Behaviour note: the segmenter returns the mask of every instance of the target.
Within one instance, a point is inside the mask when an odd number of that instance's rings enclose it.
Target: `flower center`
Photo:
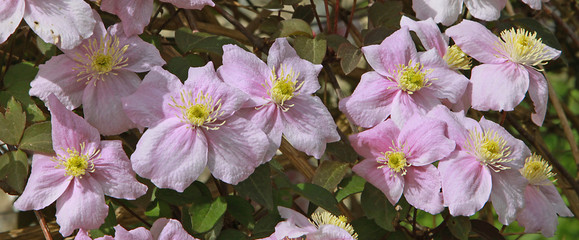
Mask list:
[[[322,212],[317,212],[312,214],[311,219],[312,224],[319,228],[320,226],[325,225],[334,225],[339,227],[343,229],[349,233],[355,239],[359,238],[357,234],[351,225],[347,222],[347,218],[344,216],[338,216],[338,217],[326,211],[320,211]]]
[[[533,66],[538,65],[543,65],[546,61],[551,59],[547,55],[547,51],[541,39],[536,37],[536,32],[531,33],[522,28],[516,29],[512,28],[512,29],[502,31],[500,35],[502,42],[499,43],[499,48],[505,52],[510,56],[511,61],[515,62],[515,63]]]
[[[78,62],[78,65],[73,69],[78,71],[77,77],[79,77],[78,81],[85,81],[87,84],[93,80],[100,80],[104,80],[104,77],[110,75],[108,74],[116,75],[115,70],[120,69],[127,66],[128,58],[124,57],[124,55],[130,45],[121,46],[117,37],[106,36],[99,39],[90,39],[87,43],[82,46],[86,52],[84,56],[79,54],[73,59]],[[96,81],[92,82],[96,85]]]
[[[403,150],[405,146],[397,147],[400,144],[396,144],[393,140],[392,145],[395,147],[390,147],[390,151],[384,152],[380,152],[385,156],[377,158],[377,162],[383,164],[377,168],[388,167],[394,172],[403,176],[405,175],[407,171],[406,168],[412,165],[407,162],[407,157]]]
[[[546,180],[550,179],[548,178],[555,176],[555,174],[551,172],[552,168],[545,160],[544,161],[540,155],[532,154],[531,156],[525,159],[525,164],[523,168],[519,170],[524,177],[528,180],[530,184],[535,185],[543,185],[551,182]]]
[[[460,69],[463,70],[467,70],[471,68],[471,58],[460,49],[457,45],[453,45],[447,49],[446,53],[443,58],[450,67],[456,70]]]
[[[178,109],[181,113],[178,117],[184,122],[190,124],[194,127],[203,127],[209,130],[215,130],[225,123],[225,121],[219,123],[215,123],[223,113],[221,110],[221,99],[215,100],[208,94],[204,94],[201,90],[194,98],[191,91],[183,90],[180,94],[178,99],[172,98],[172,104],[168,104],[172,107]]]
[[[511,153],[506,141],[494,131],[480,132],[476,130],[469,131],[469,135],[467,139],[466,147],[469,153],[476,157],[481,164],[490,168],[496,172],[503,170],[510,169],[510,167],[502,165],[503,163],[512,161],[514,159],[509,158]]]
[[[401,90],[405,91],[409,94],[412,94],[417,91],[424,87],[428,87],[432,84],[428,82],[432,80],[425,77],[432,71],[430,70],[423,71],[423,66],[418,63],[414,65],[411,60],[407,65],[402,65],[402,64],[398,66],[398,70],[396,70],[396,74],[392,74],[397,76],[398,82],[398,86]]]
[[[290,110],[288,109],[294,105],[292,104],[285,104],[285,102],[291,100],[293,97],[298,95],[297,91],[303,86],[304,82],[298,84],[297,79],[299,73],[296,75],[290,68],[289,73],[284,73],[284,69],[283,65],[278,75],[274,67],[273,70],[268,83],[267,79],[263,86],[267,89],[267,92],[273,102],[281,108],[283,112]]]
[[[85,175],[87,171],[90,172],[94,172],[94,165],[93,161],[100,154],[100,150],[97,149],[90,154],[81,154],[85,149],[85,145],[83,142],[80,146],[81,149],[80,152],[75,149],[66,148],[67,156],[58,155],[52,159],[54,161],[58,163],[55,168],[65,168],[65,176],[77,177],[81,177]]]

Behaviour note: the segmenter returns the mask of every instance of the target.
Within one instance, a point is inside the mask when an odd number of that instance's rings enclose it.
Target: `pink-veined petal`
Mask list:
[[[542,4],[543,0],[521,0],[525,3],[531,8],[535,10],[541,10],[542,6]]]
[[[153,240],[153,237],[149,231],[143,227],[139,227],[134,229],[130,231],[128,231],[120,225],[118,225],[114,227],[115,231],[115,238],[119,240]]]
[[[292,209],[287,208],[278,206],[278,210],[282,218],[287,220],[278,223],[275,228],[275,232],[268,238],[263,239],[276,240],[282,240],[286,237],[292,238],[296,238],[307,234],[313,232],[317,230],[315,226],[303,215]]]
[[[318,230],[312,233],[308,234],[307,235],[307,239],[310,240],[354,240],[354,239],[350,234],[350,233],[338,226],[329,224],[326,224],[319,226]]]
[[[283,206],[278,206],[277,208],[281,217],[285,219],[300,228],[308,229],[315,229],[313,225],[308,218],[294,210],[289,208],[281,207]]]
[[[149,178],[157,186],[163,188],[170,188],[181,192],[197,179],[205,168],[207,161],[207,141],[202,133],[197,130],[192,129],[190,125],[183,123],[177,118],[168,118],[146,131],[140,139],[138,143],[135,151],[131,156],[132,166],[136,173],[142,177]]]
[[[461,49],[463,51],[470,56],[483,63],[504,63],[506,60],[505,54],[498,51],[498,46],[501,42],[498,37],[493,34],[492,32],[482,25],[476,22],[468,20],[463,20],[462,22],[447,29],[445,33],[453,39],[456,45],[458,45]]]
[[[454,23],[462,12],[463,0],[412,0],[412,7],[416,14],[416,18],[424,20],[429,18],[433,18],[435,22],[448,26]]]
[[[374,186],[382,191],[388,199],[392,205],[395,205],[399,200],[402,195],[404,188],[405,182],[404,178],[397,173],[392,171],[388,166],[378,163],[376,159],[366,159],[353,167],[352,171],[361,176]]]
[[[522,101],[529,87],[529,74],[525,67],[511,62],[500,64],[484,64],[476,66],[472,71],[471,80],[473,85],[472,96],[472,108],[481,111],[493,110],[498,111],[513,111],[516,106]]]
[[[403,127],[406,122],[414,115],[424,115],[434,107],[442,103],[438,100],[435,96],[431,95],[431,91],[421,91],[410,94],[404,91],[399,91],[395,96],[392,102],[391,119],[395,122],[398,127]]]
[[[126,52],[124,52],[123,57],[127,59],[126,65],[123,69],[135,72],[144,72],[148,71],[155,66],[161,66],[165,64],[165,62],[160,55],[159,50],[152,44],[145,42],[138,36],[126,36],[124,32],[121,29],[124,24],[116,24],[108,28],[108,35],[116,37],[119,41],[119,46],[126,46],[127,48]]]
[[[74,178],[68,189],[64,193],[57,201],[56,208],[56,220],[60,227],[60,233],[64,236],[70,236],[74,230],[79,228],[86,229],[94,229],[98,228],[103,224],[105,219],[108,214],[108,207],[105,201],[103,192],[101,187],[97,180],[89,176],[88,177],[78,178]]]
[[[267,135],[270,145],[269,149],[265,155],[264,159],[271,159],[275,154],[277,150],[280,146],[282,138],[282,132],[284,128],[282,117],[280,116],[280,112],[281,112],[275,104],[271,104],[261,108],[257,110],[253,107],[240,109],[240,110],[236,112],[236,115],[247,119],[260,129]]]
[[[406,167],[407,171],[404,177],[404,194],[405,198],[412,206],[433,214],[438,214],[444,209],[443,204],[442,193],[440,192],[441,186],[441,179],[439,171],[435,166],[430,164],[423,166],[414,166]]]
[[[432,118],[428,118],[418,115],[414,115],[403,127],[398,138],[398,142],[404,145],[408,163],[414,166],[421,166],[429,164],[442,159],[450,154],[454,150],[456,145],[454,141],[449,139],[445,136],[447,132],[447,125],[443,122]]]
[[[528,89],[529,95],[534,105],[534,113],[531,114],[531,118],[533,122],[538,126],[542,126],[547,111],[548,97],[548,83],[543,74],[529,67],[526,67],[529,75],[529,87]]]
[[[497,173],[491,171],[492,177],[492,183],[491,200],[498,216],[499,222],[506,225],[510,224],[511,222],[515,220],[517,212],[524,206],[524,189],[527,184],[527,180],[522,176],[518,170],[514,169],[509,169],[507,170],[502,170]]]
[[[142,33],[144,29],[149,23],[153,9],[153,0],[102,0],[100,7],[104,11],[117,15],[121,20],[124,32],[127,36],[138,35]]]
[[[174,219],[160,218],[154,222],[151,228],[151,234],[155,240],[198,240],[187,233],[184,229],[180,222]]]
[[[411,60],[416,61],[417,55],[416,49],[407,27],[402,27],[402,28],[393,33],[385,39],[383,41],[380,45],[372,45],[364,47],[361,49],[369,65],[377,72],[384,76],[389,76],[397,70],[399,65],[406,65]]]
[[[325,151],[327,143],[339,141],[340,137],[337,131],[337,127],[332,117],[327,109],[320,99],[316,96],[304,96],[300,95],[293,98],[289,103],[295,105],[286,112],[281,114],[283,119],[284,128],[283,133],[286,138],[295,148],[319,159]]]
[[[497,20],[500,16],[500,12],[505,6],[507,0],[465,0],[465,4],[471,14],[476,18],[487,21],[492,21]]]
[[[210,0],[160,0],[163,2],[167,2],[171,3],[179,8],[192,9],[201,9],[205,6],[207,5],[212,7],[216,5]]]
[[[525,199],[525,207],[518,213],[516,218],[519,225],[525,227],[525,233],[533,233],[541,231],[542,234],[546,237],[553,237],[558,223],[558,222],[556,213],[552,207],[550,202],[540,190],[538,186],[530,185],[530,184],[526,186],[524,193]]]
[[[566,205],[556,188],[551,184],[547,184],[549,185],[539,185],[538,187],[540,190],[549,201],[549,202],[553,207],[554,210],[559,216],[564,217],[571,217],[574,215],[573,214]]]
[[[463,123],[466,118],[463,113],[457,113],[451,112],[446,106],[440,105],[432,109],[426,116],[431,118],[435,118],[439,120],[444,121],[447,125],[447,130],[449,138],[455,141],[459,148],[463,147],[466,142],[468,135],[467,129]],[[473,124],[479,125],[474,119],[470,119],[468,120]]]
[[[0,6],[0,44],[7,40],[9,36],[13,33],[20,23],[23,17],[25,9],[25,0],[2,0],[2,6]]]
[[[409,30],[414,31],[420,40],[422,44],[426,49],[426,50],[435,49],[441,58],[445,55],[448,45],[448,37],[445,37],[440,31],[440,30],[432,18],[427,19],[422,21],[415,21],[405,16],[402,16],[400,24],[402,26],[408,26]]]
[[[355,134],[349,136],[350,143],[357,153],[366,158],[376,158],[385,156],[382,152],[388,151],[392,148],[395,147],[396,141],[400,133],[400,129],[396,126],[392,120],[386,120],[372,128],[362,132]]]
[[[509,148],[510,155],[507,157],[512,160],[508,162],[502,163],[502,165],[509,167],[513,169],[521,169],[524,165],[524,159],[531,155],[531,152],[524,142],[512,136],[508,131],[498,124],[492,121],[487,120],[483,117],[479,122],[480,126],[484,129],[485,133],[493,132],[499,135],[502,139],[506,141],[507,145],[505,146]]]
[[[440,99],[448,99],[450,102],[455,103],[462,97],[470,80],[460,73],[450,69],[445,61],[433,50],[428,51],[420,54],[420,62],[428,69],[429,73],[426,77],[432,80],[428,82],[429,86],[425,90],[427,89],[431,91],[433,95]]]

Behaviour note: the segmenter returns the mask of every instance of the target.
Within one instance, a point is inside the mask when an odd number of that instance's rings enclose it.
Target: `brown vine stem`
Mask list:
[[[43,214],[40,210],[34,210],[35,215],[37,218],[41,227],[43,233],[46,240],[53,240],[52,235],[51,237],[50,231],[47,224],[46,220]]]
[[[290,161],[297,169],[301,173],[310,181],[312,180],[315,173],[315,169],[308,163],[308,156],[304,153],[301,152],[296,149],[284,138],[283,138],[279,149],[284,155],[288,157]]]
[[[344,38],[347,38],[349,33],[349,31],[352,26],[352,24],[354,16],[355,10],[356,10],[357,0],[354,0],[353,3],[352,8],[350,14],[350,16],[348,20],[345,33]]]
[[[339,100],[341,101],[344,97],[343,93],[340,87],[336,77],[333,72],[331,68],[326,61],[322,63],[323,67],[323,68],[326,73],[326,74],[330,80],[330,82],[332,85],[334,89]],[[358,131],[357,127],[350,122],[350,129],[351,127],[353,133],[358,133]]]
[[[543,9],[547,14],[551,15],[557,24],[560,25],[567,35],[568,36],[572,39],[573,43],[578,47],[579,47],[579,38],[571,28],[565,23],[561,17],[554,12],[553,11],[547,4],[543,4]]]
[[[268,52],[266,51],[264,41],[261,39],[257,38],[251,33],[238,21],[231,15],[222,8],[217,4],[214,7],[214,9],[230,22],[230,23],[234,25],[236,29],[240,31],[256,48],[263,52]]]
[[[323,32],[323,27],[321,23],[320,18],[318,14],[316,9],[316,5],[314,4],[314,0],[310,0],[310,2],[314,15],[316,19],[316,21],[318,25],[320,32]]]

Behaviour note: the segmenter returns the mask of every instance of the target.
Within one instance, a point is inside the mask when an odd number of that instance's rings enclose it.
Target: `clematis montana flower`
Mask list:
[[[472,69],[471,79],[472,83],[472,108],[483,111],[489,110],[504,111],[512,111],[524,99],[527,89],[536,110],[531,116],[532,121],[540,127],[543,122],[547,109],[548,91],[548,83],[543,75],[532,66],[543,65],[548,60],[557,58],[561,52],[542,43],[541,39],[536,37],[536,33],[530,33],[523,29],[511,29],[502,31],[500,39],[479,23],[465,20],[458,25],[448,28],[446,32],[462,50],[483,64],[477,66]]]
[[[245,104],[240,114],[258,125],[267,133],[271,143],[271,148],[267,156],[271,157],[280,146],[282,135],[297,149],[315,157],[319,159],[326,149],[326,143],[338,141],[340,138],[337,132],[335,122],[327,109],[317,96],[312,96],[320,87],[317,78],[322,66],[313,64],[299,57],[296,52],[289,44],[285,38],[277,38],[269,52],[267,65],[254,55],[234,45],[224,45],[223,65],[218,69],[218,73],[226,83],[248,94],[252,102]]]
[[[432,163],[448,156],[455,148],[455,142],[445,137],[446,126],[444,122],[415,115],[407,123],[402,129],[398,128],[392,120],[387,120],[370,129],[357,134],[350,135],[350,141],[355,150],[365,159],[351,169],[382,191],[393,205],[397,203],[403,193],[408,203],[433,215],[443,211],[443,201],[440,193],[441,185],[440,173]]]
[[[106,235],[95,239],[96,240],[170,240],[199,240],[193,237],[186,232],[179,221],[173,219],[159,218],[153,225],[150,231],[142,227],[141,227],[128,231],[119,225],[115,226],[115,237]],[[76,240],[92,240],[85,230],[81,229],[74,239]]]
[[[500,12],[505,6],[507,0],[413,0],[412,7],[415,12],[418,19],[424,20],[429,18],[433,18],[435,22],[443,24],[447,26],[452,25],[457,19],[460,14],[462,14],[463,4],[464,3],[468,9],[469,13],[476,18],[487,21],[492,21],[497,20],[500,16]],[[537,1],[535,0],[525,0],[528,1]]]
[[[117,15],[121,20],[123,24],[123,30],[127,36],[137,35],[143,33],[144,28],[149,24],[153,10],[153,0],[102,0],[100,7],[104,11]],[[205,6],[214,6],[213,0],[159,0],[163,2],[173,3],[172,4],[179,8],[192,9],[201,9]]]
[[[261,240],[278,240],[301,239],[304,235],[306,240],[350,240],[357,239],[358,236],[351,225],[346,222],[346,218],[342,216],[337,217],[326,211],[317,212],[311,215],[311,221],[303,215],[291,209],[279,206],[278,205],[278,210],[282,218],[286,219],[275,226],[275,232],[270,236]]]
[[[36,77],[31,83],[30,95],[40,97],[44,102],[50,94],[55,94],[66,107],[71,110],[78,107],[82,104],[85,119],[94,126],[104,135],[116,135],[136,126],[126,115],[123,110],[120,99],[133,93],[137,88],[141,81],[136,72],[143,72],[148,71],[154,66],[159,66],[165,63],[158,51],[154,46],[143,41],[138,36],[128,37],[120,30],[121,26],[113,25],[106,31],[100,21],[95,28],[95,33],[91,38],[87,39],[79,46],[71,50],[65,50],[64,54],[56,56],[40,66]]]
[[[31,174],[25,189],[14,205],[18,210],[38,210],[46,207],[56,200],[56,220],[60,227],[60,231],[63,236],[69,236],[76,228],[89,229],[96,229],[103,223],[108,213],[108,207],[105,203],[104,194],[113,197],[133,200],[145,194],[147,187],[136,180],[129,160],[123,150],[121,141],[115,140],[107,141],[101,141],[98,131],[83,119],[65,108],[53,94],[48,99],[51,111],[52,133],[53,148],[57,155],[50,156],[37,153],[33,155]]]
[[[157,187],[170,188],[181,192],[196,180],[207,165],[215,177],[230,184],[235,184],[247,178],[258,166],[266,161],[264,155],[268,148],[267,136],[250,122],[233,114],[249,99],[246,95],[222,82],[217,76],[211,62],[203,67],[189,69],[189,77],[183,85],[178,78],[159,67],[154,68],[145,78],[142,84],[134,94],[123,99],[124,107],[129,117],[138,124],[149,128],[140,139],[131,158],[134,170],[141,176],[150,179]]]
[[[526,181],[518,170],[523,167],[524,158],[530,155],[530,151],[523,142],[513,137],[501,126],[483,118],[478,122],[465,116],[461,113],[453,113],[444,107],[437,107],[427,115],[445,121],[448,125],[448,133],[450,138],[456,142],[457,150],[446,159],[439,162],[438,167],[442,177],[442,187],[445,205],[453,216],[471,216],[483,207],[490,198],[499,217],[500,222],[507,225],[515,219],[517,211],[524,206],[524,198],[523,191],[525,187]]]
[[[517,215],[517,220],[520,225],[525,227],[525,233],[532,233],[540,231],[546,237],[553,237],[558,223],[557,215],[564,217],[573,217],[572,213],[567,207],[553,184],[549,179],[556,174],[551,173],[552,167],[539,156],[534,154],[525,160],[525,165],[520,171],[524,177],[529,181],[525,189],[525,206]]]
[[[0,43],[4,42],[15,30],[19,25],[23,18],[34,32],[45,42],[54,44],[63,49],[70,49],[76,47],[82,40],[91,36],[96,22],[93,16],[90,5],[81,0],[53,0],[49,1],[43,0],[3,0],[0,6]]]
[[[452,103],[456,103],[463,94],[469,82],[464,76],[449,68],[443,59],[434,48],[422,53],[418,54],[407,27],[403,27],[384,40],[380,45],[372,45],[361,48],[365,57],[374,70],[363,75],[360,82],[351,96],[341,100],[339,104],[340,109],[354,124],[366,128],[375,126],[390,116],[397,126],[401,127],[414,114],[424,115],[435,106],[440,105],[442,99],[446,99]]]

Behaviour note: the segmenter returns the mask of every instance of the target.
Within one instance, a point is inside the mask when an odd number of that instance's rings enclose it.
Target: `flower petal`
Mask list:
[[[5,42],[8,38],[15,30],[19,25],[23,17],[25,9],[25,0],[10,0],[8,1],[3,1],[3,3],[0,7],[0,43]]]
[[[556,214],[549,201],[539,189],[538,186],[528,184],[524,190],[525,202],[525,206],[517,215],[518,224],[525,228],[525,233],[533,233],[541,231],[545,237],[552,237],[554,234],[558,223]]]
[[[501,43],[498,37],[493,34],[492,32],[482,25],[476,22],[468,20],[463,20],[462,22],[445,30],[445,34],[449,36],[454,40],[455,44],[459,46],[462,51],[483,63],[502,63],[506,61],[505,54],[497,51],[497,45]]]
[[[562,217],[572,217],[573,213],[567,207],[556,188],[551,184],[547,185],[543,185],[537,186],[540,190],[548,200],[548,201],[553,207],[553,208],[558,215]]]
[[[134,229],[130,231],[128,231],[121,226],[122,225],[118,225],[114,227],[115,231],[115,238],[119,240],[153,240],[153,238],[152,234],[148,230],[143,227],[139,227]]]
[[[83,39],[90,37],[93,33],[93,29],[95,25],[96,21],[93,17],[92,10],[89,4],[83,1],[71,0],[54,0],[50,1],[40,0],[26,0],[24,19],[34,32],[46,42],[54,44],[63,49],[71,49],[80,44]]]
[[[157,186],[163,188],[170,188],[181,192],[197,179],[205,168],[207,160],[207,142],[204,135],[190,126],[183,123],[177,118],[168,118],[146,131],[137,144],[136,150],[131,156],[131,160],[133,168],[140,176],[150,179]]]
[[[497,20],[500,16],[500,11],[505,8],[506,0],[465,0],[465,4],[471,14],[476,18],[487,21],[492,21]]]
[[[535,109],[531,116],[532,121],[538,126],[542,126],[546,113],[547,109],[548,99],[548,83],[543,74],[531,68],[526,67],[529,75],[529,86],[528,90],[530,98],[533,102]]]
[[[468,137],[468,130],[464,124],[465,121],[470,121],[471,124],[478,125],[478,124],[474,119],[466,118],[462,112],[456,113],[450,111],[446,106],[440,105],[431,110],[426,116],[431,118],[435,118],[439,120],[444,121],[447,125],[448,137],[456,142],[459,148],[463,147]]]
[[[354,240],[354,239],[350,234],[350,233],[338,226],[329,224],[326,224],[319,226],[318,230],[312,233],[308,234],[307,235],[307,239],[310,240]]]
[[[175,239],[182,240],[193,240],[197,239],[193,237],[186,232],[180,222],[174,219],[160,218],[154,222],[151,228],[151,233],[155,240],[171,240]]]
[[[282,115],[284,127],[283,133],[287,140],[298,150],[302,151],[319,159],[325,151],[327,143],[339,141],[340,137],[337,131],[337,127],[330,113],[320,99],[316,96],[299,95],[288,102],[295,105]]]
[[[409,94],[403,91],[399,91],[397,95],[395,95],[392,102],[391,119],[395,122],[397,126],[402,127],[412,116],[417,115],[426,115],[426,113],[436,106],[441,104],[439,100],[435,96],[431,95],[431,91],[424,91],[414,92],[413,94]]]
[[[384,193],[392,205],[395,205],[399,200],[402,195],[405,183],[405,179],[397,173],[393,172],[386,166],[378,163],[376,159],[366,159],[353,167],[352,171],[361,176]]]
[[[282,132],[284,129],[282,118],[279,113],[281,112],[275,104],[272,104],[265,106],[258,110],[252,107],[248,108],[241,109],[235,113],[236,115],[246,119],[253,123],[258,128],[262,130],[267,135],[270,145],[269,149],[265,155],[264,159],[271,159],[275,154],[277,150],[280,146],[282,138]]]
[[[407,122],[401,130],[400,134],[397,139],[399,143],[403,144],[406,150],[405,151],[408,157],[408,163],[414,166],[421,166],[429,164],[442,159],[450,154],[454,150],[456,145],[454,141],[449,139],[445,136],[447,132],[447,127],[445,123],[436,119],[423,117],[419,115],[415,115]]]
[[[117,15],[121,20],[124,32],[127,36],[138,35],[142,33],[144,29],[149,23],[153,9],[153,1],[149,0],[102,0],[100,7],[104,11]]]
[[[435,22],[448,26],[454,23],[462,12],[463,0],[413,0],[412,3],[412,7],[415,12],[418,19],[424,20],[429,18],[433,18]]]
[[[414,43],[407,28],[403,26],[402,28],[393,33],[385,39],[383,41],[379,46],[375,45],[366,46],[361,49],[369,65],[377,72],[386,77],[391,76],[392,73],[397,70],[399,65],[405,65],[411,60],[416,60],[417,54]]]
[[[516,169],[511,169],[507,170],[503,170],[497,173],[491,171],[492,177],[492,183],[491,200],[498,216],[499,222],[506,225],[510,224],[511,222],[515,220],[517,212],[524,206],[524,191],[527,181]]]
[[[15,208],[23,211],[32,210],[39,210],[48,206],[58,199],[63,194],[70,184],[70,180],[69,176],[66,176],[64,170],[55,168],[57,164],[51,157],[37,153],[33,155],[32,166],[31,173],[26,186],[21,196],[15,201],[14,206]]]
[[[407,171],[404,177],[404,195],[406,199],[412,206],[433,214],[438,214],[444,209],[443,204],[442,193],[440,192],[441,186],[441,179],[439,171],[434,165],[429,164],[424,166],[414,166],[406,167]]]
[[[394,145],[400,133],[399,129],[392,120],[386,120],[372,128],[362,132],[355,134],[349,136],[350,143],[357,153],[367,159],[383,157],[385,155],[381,152],[384,152],[388,151],[392,148],[397,146]]]
[[[205,6],[207,5],[212,7],[216,5],[210,0],[160,0],[163,2],[167,2],[171,3],[179,8],[190,9],[201,9]]]
[[[74,178],[70,186],[57,201],[56,206],[56,220],[60,227],[60,233],[64,236],[68,236],[72,234],[74,230],[79,228],[86,229],[94,229],[98,228],[103,224],[105,219],[108,214],[108,207],[105,201],[102,189],[97,180],[91,177],[85,177],[81,178]]]
[[[479,65],[473,68],[471,76],[471,80],[473,85],[472,96],[472,108],[481,111],[493,110],[498,111],[513,111],[516,106],[522,101],[529,87],[529,73],[524,67],[511,62],[500,64],[485,64]]]
[[[427,89],[431,91],[433,95],[440,99],[448,99],[450,102],[455,103],[463,96],[469,83],[469,79],[460,73],[450,69],[444,60],[433,50],[428,51],[420,54],[420,62],[428,69],[429,73],[426,77],[432,80],[428,82],[430,85]]]
[[[434,20],[431,18],[421,21],[415,21],[405,16],[402,16],[400,26],[408,26],[409,30],[414,31],[420,40],[422,44],[427,50],[434,49],[436,50],[440,57],[444,56],[448,47],[448,37],[444,36],[440,31]]]
[[[531,155],[531,152],[524,142],[518,139],[513,137],[508,131],[498,124],[492,121],[487,120],[483,117],[479,122],[480,126],[483,128],[486,133],[491,132],[491,131],[497,133],[501,138],[505,140],[507,144],[506,147],[508,147],[510,152],[509,159],[513,159],[509,162],[502,163],[502,165],[509,167],[513,169],[521,169],[524,165],[524,159]]]
[[[395,96],[400,90],[397,89],[397,83],[386,78],[380,75],[376,72],[373,71],[363,74],[360,82],[350,97],[343,98],[339,103],[339,109],[356,125],[366,128],[372,127],[382,122],[390,115],[392,102]]]
[[[119,46],[126,46],[127,50],[122,56],[127,59],[126,65],[123,69],[135,72],[144,72],[148,71],[155,66],[161,66],[165,64],[165,62],[160,55],[159,50],[152,44],[143,41],[140,37],[135,35],[131,36],[126,36],[124,32],[121,30],[124,24],[116,24],[108,28],[109,35],[116,37],[119,41]]]

